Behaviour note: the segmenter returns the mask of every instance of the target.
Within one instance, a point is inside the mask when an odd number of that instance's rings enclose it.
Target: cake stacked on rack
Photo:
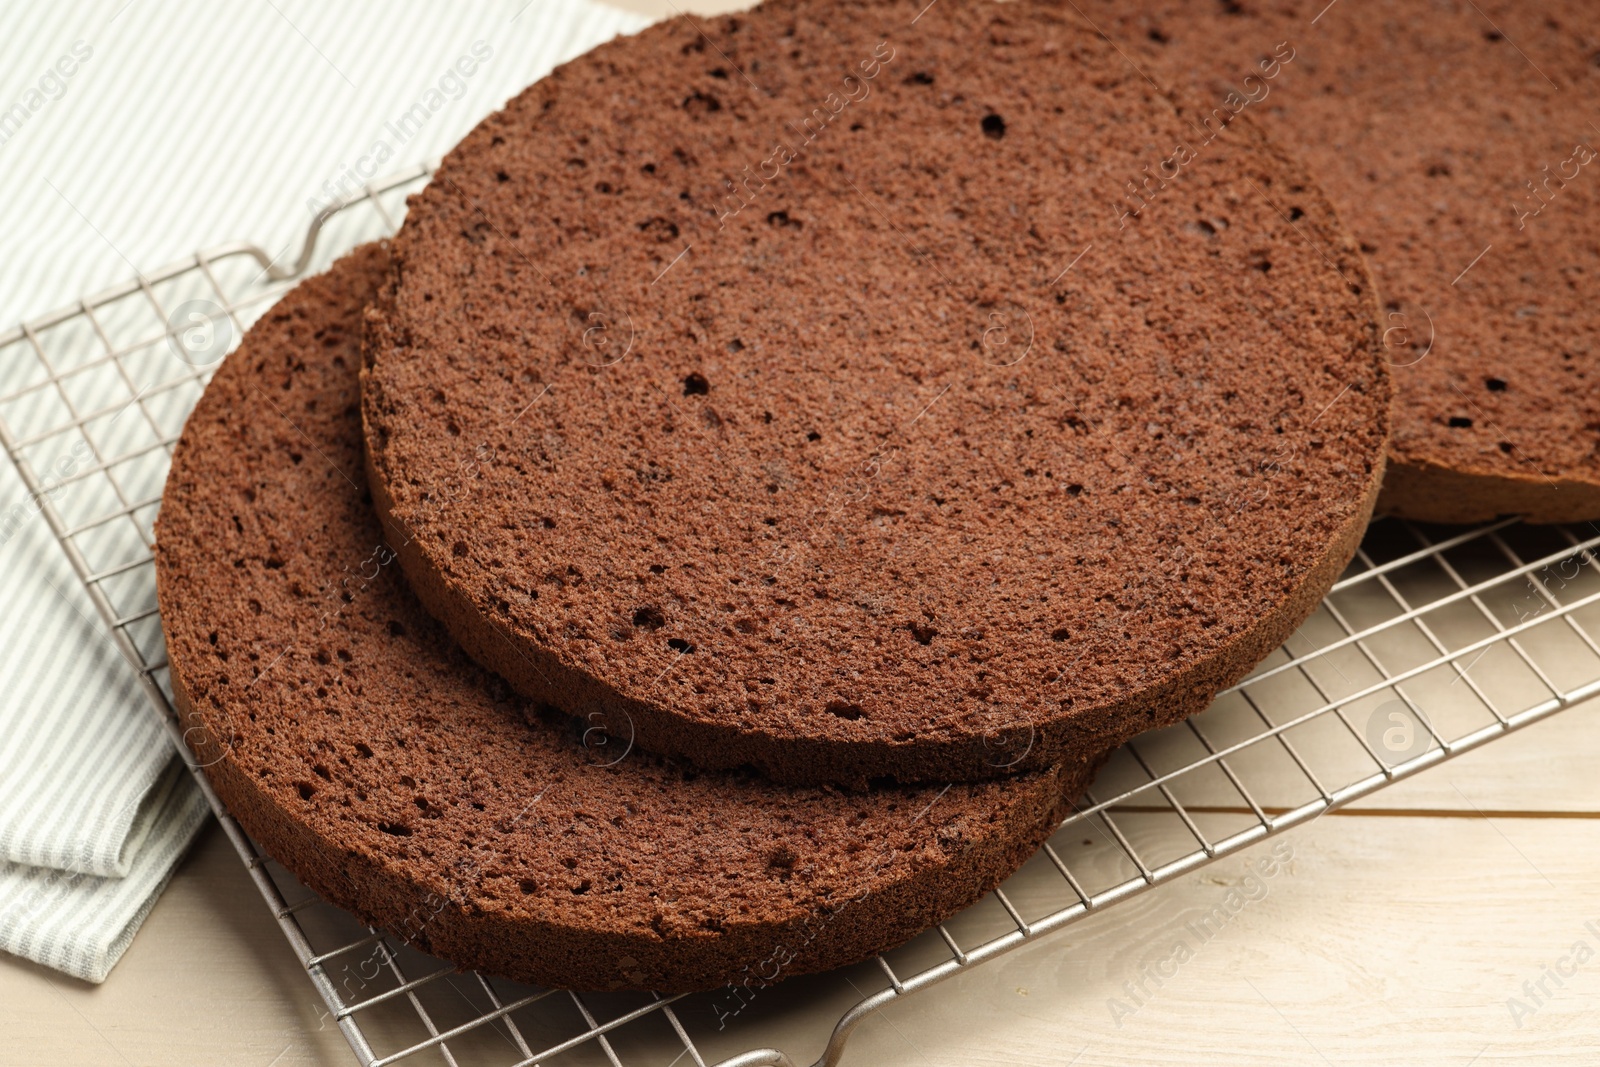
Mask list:
[[[1113,211],[1123,181],[1172,150],[1191,110],[1137,73],[1093,29],[1049,4],[953,2],[920,17],[916,3],[856,4],[780,2],[703,25],[680,19],[600,48],[533,86],[466,138],[419,197],[393,247],[367,246],[289,294],[217,374],[176,451],[157,538],[160,593],[178,703],[217,791],[260,845],[327,898],[453,962],[547,985],[672,991],[764,982],[866,958],[943,919],[997,885],[1045,839],[1113,746],[1199,710],[1291,633],[1347,563],[1370,513],[1382,472],[1389,404],[1370,279],[1327,202],[1304,172],[1243,123],[1183,168],[1179,210],[1159,222]]]
[[[1600,272],[1600,182],[1591,180],[1599,153],[1592,103],[1600,78],[1600,9],[1586,0],[1551,0],[1537,4],[1467,0],[1386,0],[1382,5],[1187,3],[1182,0],[1091,0],[1083,9],[1143,70],[1193,89],[1210,101],[1197,142],[1244,111],[1308,164],[1358,238],[1386,298],[1382,326],[1397,391],[1395,430],[1380,512],[1435,522],[1480,522],[1515,513],[1537,523],[1600,519],[1600,320],[1592,281]]]

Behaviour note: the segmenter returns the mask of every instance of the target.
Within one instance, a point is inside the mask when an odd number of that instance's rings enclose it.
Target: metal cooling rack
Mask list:
[[[1138,738],[1115,755],[1082,805],[1023,870],[970,910],[869,963],[740,995],[574,994],[456,972],[320,901],[253,846],[191,763],[191,770],[297,957],[361,1063],[534,1064],[784,1065],[837,1063],[855,1026],[873,1010],[1042,938],[1086,916],[1543,718],[1600,690],[1600,569],[1594,561],[1600,530],[1524,526],[1508,521],[1463,531],[1384,521],[1373,525],[1350,569],[1307,624],[1251,677],[1190,722]],[[221,246],[0,334],[0,439],[186,761],[190,759],[170,699],[155,594],[151,528],[172,447],[216,360],[297,276],[359,242],[395,231],[405,199],[430,173],[425,166],[376,184],[316,218],[295,266],[279,269],[261,248],[242,243]],[[194,307],[214,309],[205,344],[187,342]],[[81,460],[66,472],[56,461],[72,454]]]

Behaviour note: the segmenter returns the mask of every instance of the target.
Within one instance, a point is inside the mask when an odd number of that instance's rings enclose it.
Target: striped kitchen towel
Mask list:
[[[16,864],[0,864],[0,950],[24,957],[89,982],[102,982],[125,950],[172,875],[177,861],[210,811],[180,760],[172,757],[167,770],[144,799],[130,829],[133,857],[121,877],[102,877]]]
[[[650,20],[588,0],[518,0],[470,5],[414,0],[217,5],[198,0],[91,3],[17,6],[0,35],[0,68],[11,75],[0,88],[0,227],[11,255],[0,256],[0,335],[21,322],[225,240],[249,239],[281,257],[296,249],[313,214],[362,182],[441,155],[482,117],[556,64]],[[176,762],[169,740],[8,458],[0,458],[0,948],[91,981],[103,980],[148,912],[205,815],[202,795]],[[39,371],[31,338],[0,349],[0,417],[9,427],[59,425],[61,396],[53,387],[17,394]],[[42,444],[44,462],[82,446],[70,432]],[[90,381],[78,379],[76,403],[103,404]],[[164,472],[156,468],[131,493],[157,493]],[[138,414],[116,428],[133,434]],[[39,345],[69,344],[46,334]]]
[[[140,689],[136,675],[113,644],[104,625],[9,460],[0,460],[0,699],[0,861],[105,877],[126,876],[138,841],[131,833],[138,806],[174,755],[161,724]],[[0,391],[8,378],[0,372]]]

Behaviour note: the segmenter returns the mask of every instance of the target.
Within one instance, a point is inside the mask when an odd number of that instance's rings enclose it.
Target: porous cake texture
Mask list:
[[[642,746],[712,768],[750,767],[789,783],[976,780],[1073,761],[1199,710],[1294,631],[1353,554],[1382,476],[1390,394],[1373,287],[1360,256],[1312,179],[1241,115],[1202,139],[1206,114],[1161,89],[1067,4],[774,0],[745,15],[666,22],[568,63],[486,120],[449,155],[397,236],[391,283],[372,312],[362,399],[373,493],[415,593],[472,656],[533,700],[631,718]]]
[[[1284,148],[1296,152],[1339,209],[1372,266],[1384,303],[1381,326],[1396,385],[1395,428],[1379,512],[1437,522],[1464,523],[1517,514],[1537,523],[1600,519],[1600,312],[1595,299],[1600,270],[1600,132],[1593,107],[1600,84],[1600,8],[1586,0],[1393,0],[1357,4],[1293,0],[1186,3],[1179,0],[1088,0],[1082,7],[1137,65],[1157,78],[1187,85],[1219,115],[1248,110]]]
[[[626,720],[533,706],[467,659],[407,591],[362,479],[358,380],[361,310],[386,272],[385,248],[370,244],[299,286],[257,323],[212,380],[177,445],[158,525],[157,574],[174,691],[190,746],[232,815],[264,850],[325,898],[421,949],[464,966],[547,986],[673,992],[736,984],[739,998],[779,978],[854,962],[906,939],[972,902],[1025,862],[1087,785],[1091,763],[1067,763],[1008,782],[880,790],[862,797],[823,787],[789,789],[740,773],[698,773],[631,747]]]

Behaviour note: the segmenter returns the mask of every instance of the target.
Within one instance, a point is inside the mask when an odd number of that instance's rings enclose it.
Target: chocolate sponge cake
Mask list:
[[[748,766],[786,782],[969,781],[1074,759],[1199,710],[1293,632],[1352,555],[1377,493],[1388,430],[1389,391],[1366,267],[1315,184],[1242,118],[1198,153],[1186,150],[1197,119],[1066,8],[1041,0],[858,3],[775,1],[742,16],[666,22],[568,63],[483,122],[447,158],[397,236],[392,284],[371,314],[363,396],[371,486],[414,591],[472,655],[534,700],[632,717],[640,745],[714,768]]]
[[[1425,520],[1466,523],[1514,513],[1542,523],[1600,518],[1600,312],[1595,299],[1600,270],[1600,156],[1594,104],[1600,86],[1600,8],[1588,0],[1413,0],[1328,4],[1326,0],[1244,0],[1225,4],[1156,0],[1087,0],[1082,7],[1139,65],[1157,77],[1190,83],[1212,106],[1249,111],[1283,146],[1299,152],[1361,242],[1386,301],[1383,324],[1397,389],[1395,428],[1380,511]]]
[[[157,532],[158,583],[175,693],[192,749],[229,809],[260,846],[329,900],[452,962],[550,986],[678,991],[769,980],[855,961],[909,937],[976,899],[1030,856],[1086,785],[1089,766],[1073,763],[1005,783],[890,789],[859,797],[823,788],[785,788],[737,774],[695,774],[628,747],[625,723],[536,711],[463,656],[406,590],[362,483],[358,380],[361,310],[385,271],[385,249],[369,245],[293,291],[260,321],[219,371],[187,424],[173,461]]]

